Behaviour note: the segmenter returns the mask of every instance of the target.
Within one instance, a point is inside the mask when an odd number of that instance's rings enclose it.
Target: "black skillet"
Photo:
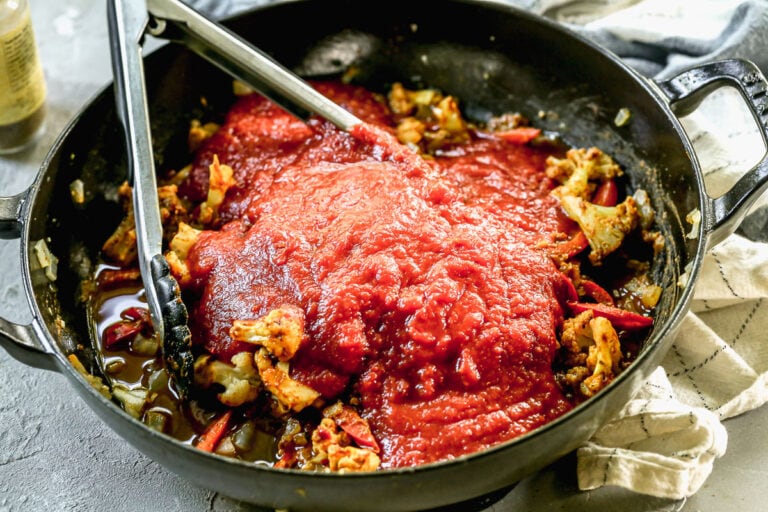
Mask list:
[[[741,92],[765,140],[768,128],[765,79],[751,62],[735,60],[705,64],[662,83],[640,77],[613,55],[556,24],[496,1],[427,0],[415,1],[391,0],[371,14],[371,4],[354,0],[304,1],[274,3],[228,21],[229,26],[284,64],[308,76],[331,76],[353,64],[359,68],[358,82],[382,92],[395,80],[414,87],[430,85],[460,98],[466,116],[478,120],[506,111],[520,111],[575,146],[598,145],[625,166],[632,186],[648,190],[666,240],[666,250],[653,264],[654,279],[665,287],[653,327],[636,362],[599,395],[560,418],[520,438],[474,455],[415,468],[347,475],[305,473],[244,463],[205,453],[149,429],[96,392],[65,358],[75,351],[91,370],[97,371],[84,305],[80,300],[80,283],[93,269],[102,243],[118,223],[123,212],[115,200],[115,189],[126,177],[121,131],[114,110],[114,94],[110,86],[95,98],[61,134],[29,189],[13,197],[0,198],[0,229],[6,238],[21,238],[21,265],[32,322],[23,326],[0,319],[0,341],[9,353],[27,364],[63,373],[88,406],[127,441],[159,463],[197,484],[245,501],[266,506],[296,510],[419,510],[454,503],[502,489],[572,451],[623,406],[660,362],[688,308],[705,251],[734,231],[749,207],[768,186],[768,161],[765,157],[723,196],[714,199],[706,193],[698,160],[677,116],[694,108],[711,90],[728,84]],[[187,163],[186,132],[190,119],[219,117],[232,102],[230,78],[182,48],[170,45],[151,54],[145,63],[157,169],[178,168]],[[59,260],[56,281],[48,279],[33,246],[42,239]],[[72,203],[68,185],[78,178],[85,183],[85,203]],[[618,128],[613,119],[621,107],[630,109],[631,121]],[[690,212],[700,212],[702,221],[691,226],[685,219]]]

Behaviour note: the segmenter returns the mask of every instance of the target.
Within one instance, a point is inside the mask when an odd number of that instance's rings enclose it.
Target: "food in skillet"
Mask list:
[[[195,358],[193,392],[182,400],[163,363],[160,344],[152,332],[137,270],[129,187],[120,190],[128,215],[105,245],[91,306],[100,337],[104,373],[114,396],[128,412],[153,427],[201,449],[277,467],[322,471],[367,471],[416,465],[459,457],[520,436],[560,416],[610,383],[634,357],[637,345],[652,322],[651,313],[661,291],[649,278],[649,263],[663,247],[646,194],[641,189],[627,196],[621,167],[598,148],[562,148],[518,114],[506,114],[477,125],[463,119],[456,99],[431,89],[408,90],[396,83],[385,98],[356,85],[318,81],[314,87],[366,121],[363,133],[347,134],[318,119],[300,122],[258,94],[244,91],[221,125],[194,123],[189,132],[192,164],[178,171],[170,171],[159,189],[171,267],[189,308]]]

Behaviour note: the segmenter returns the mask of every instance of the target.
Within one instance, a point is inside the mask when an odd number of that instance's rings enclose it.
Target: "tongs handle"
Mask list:
[[[150,34],[175,40],[234,77],[249,85],[294,115],[305,120],[312,114],[316,114],[332,123],[342,130],[349,131],[353,126],[361,124],[361,120],[320,93],[296,75],[279,64],[266,54],[234,33],[178,0],[147,0],[147,8],[155,23],[149,30]],[[167,23],[177,29],[174,34],[167,34]]]
[[[107,9],[117,112],[124,132],[129,176],[131,182],[139,265],[155,333],[162,342],[166,356],[180,393],[185,394],[192,369],[191,353],[188,349],[191,343],[191,336],[187,323],[187,311],[181,299],[178,284],[171,275],[168,263],[162,253],[162,241],[163,233],[158,196],[142,55],[142,43],[149,16],[143,0],[108,0]]]
[[[162,319],[155,316],[160,309],[153,283],[146,282],[151,273],[147,265],[162,249],[162,232],[149,118],[141,46],[148,15],[143,1],[129,0],[109,0],[107,7],[117,113],[123,128],[126,148],[129,179],[133,188],[133,208],[136,221],[137,241],[141,271],[147,294],[155,330],[162,338]]]

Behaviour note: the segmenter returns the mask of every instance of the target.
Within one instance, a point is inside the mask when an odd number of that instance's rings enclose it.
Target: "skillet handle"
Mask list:
[[[32,367],[40,369],[58,371],[54,355],[47,351],[40,342],[36,334],[32,325],[25,325],[13,323],[5,319],[0,317],[0,344],[8,353],[12,357],[20,362]]]
[[[728,85],[733,86],[740,92],[759,127],[764,147],[768,147],[768,82],[757,66],[749,61],[741,59],[730,59],[694,67],[668,80],[657,82],[658,86],[667,97],[676,115],[685,115],[695,110],[704,98],[716,89]],[[716,245],[734,232],[752,205],[768,187],[768,153],[766,153],[758,164],[743,175],[727,192],[716,198],[708,197],[709,207],[702,214],[703,227],[709,235],[707,244],[708,248]]]
[[[27,365],[37,368],[49,370],[57,370],[54,356],[40,342],[32,324],[25,325],[13,323],[0,316],[0,345],[15,359]],[[23,214],[22,210],[28,196],[29,190],[16,195],[8,197],[0,197],[0,239],[15,239],[20,238]]]
[[[19,238],[21,229],[21,210],[27,198],[28,191],[25,191],[15,196],[5,197],[0,197],[0,239],[4,239],[9,240]]]

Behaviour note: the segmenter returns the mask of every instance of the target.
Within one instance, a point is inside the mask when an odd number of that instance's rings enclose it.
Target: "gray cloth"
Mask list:
[[[642,74],[649,77],[666,78],[690,66],[727,58],[744,58],[754,61],[764,72],[768,70],[768,0],[749,0],[741,3],[735,11],[726,27],[718,37],[707,40],[671,36],[652,43],[646,43],[620,38],[605,30],[594,31],[584,30],[571,26],[585,35],[595,42],[611,50]],[[544,10],[543,15],[556,18],[557,8]],[[698,7],[695,2],[690,2],[693,11]],[[539,2],[520,2],[537,4]]]

